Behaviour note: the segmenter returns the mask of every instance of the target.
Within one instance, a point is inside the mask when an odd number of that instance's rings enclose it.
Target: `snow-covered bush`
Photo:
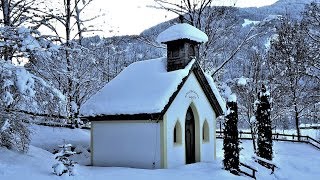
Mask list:
[[[55,159],[59,160],[58,161],[57,163],[52,166],[54,173],[55,174],[59,176],[60,176],[65,173],[69,175],[69,176],[73,176],[76,175],[76,170],[75,168],[77,163],[69,159],[70,156],[75,154],[77,152],[72,151],[71,149],[72,145],[70,144],[65,144],[60,146],[59,145],[60,151],[55,155]]]
[[[12,62],[13,61],[20,63],[27,60],[27,58],[29,58],[31,53],[45,49],[38,43],[40,42],[36,39],[38,38],[40,34],[39,32],[35,30],[31,30],[24,27],[17,27],[3,26],[5,27],[0,27],[0,41],[1,39],[0,48],[0,55],[4,60]]]
[[[18,102],[24,101],[26,103],[30,103],[29,99],[34,96],[33,86],[34,80],[28,76],[27,71],[22,67],[17,67],[7,62],[0,60],[0,146],[19,151],[20,152],[27,152],[28,148],[30,142],[29,131],[26,125],[23,121],[28,119],[22,115],[11,110],[18,105]]]
[[[23,116],[15,114],[11,114],[5,115],[1,111],[0,118],[0,147],[6,147],[6,148],[20,152],[27,152],[29,148],[30,138],[30,131],[28,128],[27,124],[23,122]]]
[[[30,139],[30,132],[26,124],[22,122],[22,121],[19,116],[7,115],[0,114],[0,146],[3,147],[21,152],[27,152],[29,147]]]
[[[60,113],[59,109],[61,109],[60,104],[63,104],[63,95],[60,95],[59,91],[46,84],[42,79],[35,76],[28,71],[22,66],[16,66],[10,62],[6,61],[0,59],[0,146],[15,150],[22,152],[26,152],[30,141],[29,134],[30,134],[26,123],[33,119],[38,114],[43,114],[47,115]]]

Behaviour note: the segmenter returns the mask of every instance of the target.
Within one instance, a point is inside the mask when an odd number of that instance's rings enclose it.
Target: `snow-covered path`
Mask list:
[[[95,167],[80,165],[78,168],[78,174],[72,177],[66,176],[60,177],[52,174],[52,166],[55,161],[53,155],[44,149],[50,150],[63,142],[69,143],[70,142],[74,144],[85,148],[89,146],[89,131],[76,129],[75,130],[60,128],[55,128],[39,126],[33,126],[33,135],[32,145],[29,152],[25,155],[10,151],[0,147],[0,180],[10,180],[21,179],[25,180],[32,179],[40,179],[44,180],[49,179],[109,179],[116,180],[137,179],[141,180],[148,179],[157,180],[164,179],[169,180],[184,179],[188,180],[231,179],[250,179],[243,176],[241,177],[232,175],[222,169],[222,159],[223,155],[222,144],[222,140],[218,140],[217,145],[217,152],[218,160],[214,162],[198,163],[184,166],[173,169],[166,169],[152,170],[125,168]],[[252,141],[243,141],[241,145],[244,148],[241,152],[241,161],[247,164],[254,166],[258,170],[257,179],[306,179],[320,179],[320,151],[314,148],[310,145],[298,143],[284,142],[274,142],[274,161],[278,167],[274,174],[270,175],[271,171],[254,162],[251,158],[253,154]],[[89,158],[87,155],[78,157],[82,164],[88,163]]]

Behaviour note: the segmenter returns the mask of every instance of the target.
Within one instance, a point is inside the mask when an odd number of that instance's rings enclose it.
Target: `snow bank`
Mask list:
[[[11,151],[0,147],[0,179],[4,180],[9,179],[22,179],[27,180],[40,179],[44,180],[49,179],[54,179],[52,173],[52,166],[55,160],[53,154],[40,148],[35,147],[31,145],[27,154],[23,154]]]
[[[185,69],[176,70],[176,71],[167,72],[166,67],[166,57],[157,59],[142,61],[131,64],[126,68],[117,76],[94,95],[81,107],[80,112],[82,116],[108,115],[127,114],[154,113],[158,113],[162,111],[172,95],[177,89],[183,78],[187,76],[195,60],[192,60]]]
[[[180,23],[182,24],[177,24],[170,27],[158,35],[156,41],[160,43],[163,43],[176,40],[183,39],[187,39],[201,43],[207,42],[208,40],[208,36],[203,32],[195,27],[190,25],[186,23]]]
[[[89,130],[77,129],[61,128],[57,127],[51,127],[35,125],[31,125],[33,126],[30,126],[31,134],[31,145],[44,149],[50,152],[52,152],[59,149],[59,145],[69,143],[76,147],[88,149],[89,148],[90,136],[90,132]]]
[[[201,180],[224,179],[236,180],[243,179],[248,179],[240,176],[236,176],[223,169],[221,161],[206,163],[199,163],[182,166],[175,169],[160,169],[156,170],[138,169],[130,168],[108,167],[77,166],[77,174],[74,176],[62,175],[61,177],[53,174],[52,166],[55,162],[53,154],[39,148],[31,146],[28,154],[21,154],[7,150],[7,149],[0,148],[0,179],[5,180],[9,179],[14,180],[36,180],[34,179],[49,180],[74,179],[80,180],[97,179],[128,180],[134,179],[137,180],[161,180],[165,179],[170,180],[182,179],[187,180],[192,180],[196,179]]]

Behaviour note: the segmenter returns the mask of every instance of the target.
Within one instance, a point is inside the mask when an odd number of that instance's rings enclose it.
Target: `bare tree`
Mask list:
[[[77,28],[77,32],[74,37],[74,38],[78,37],[79,42],[80,46],[82,44],[83,34],[86,33],[100,31],[95,25],[95,27],[86,25],[86,23],[91,22],[96,19],[104,15],[102,14],[98,14],[91,17],[92,16],[86,17],[84,14],[84,13],[86,9],[93,1],[94,0],[74,0],[75,14],[74,12],[75,23],[73,26],[76,24]]]
[[[34,54],[34,60],[31,61],[33,70],[37,74],[44,77],[52,82],[66,95],[67,101],[66,111],[69,122],[78,127],[79,115],[79,110],[84,98],[81,96],[86,96],[92,89],[88,88],[88,83],[90,78],[94,78],[95,73],[93,71],[90,75],[82,73],[88,73],[88,70],[92,70],[93,67],[98,65],[94,63],[95,59],[89,49],[81,46],[83,37],[83,33],[94,30],[86,27],[86,23],[93,20],[99,16],[99,15],[89,18],[84,18],[83,14],[88,6],[93,0],[73,0],[64,0],[62,3],[51,2],[61,6],[56,7],[47,5],[46,9],[38,11],[44,14],[40,26],[49,29],[54,34],[50,37],[58,42],[59,49],[55,52],[51,52],[57,56],[55,57],[49,55],[45,58]],[[91,57],[90,60],[85,63],[84,56]],[[54,65],[50,64],[52,60],[57,60]],[[63,50],[64,55],[56,54],[57,51],[60,54]],[[48,70],[46,72],[40,71],[44,69]],[[46,63],[50,65],[42,66]],[[85,91],[87,87],[89,92]],[[45,61],[45,63],[39,62],[41,61]],[[83,69],[85,66],[87,70]],[[40,73],[37,72],[39,69]]]
[[[319,80],[320,82],[320,63],[318,59],[318,52],[320,44],[320,4],[315,2],[310,3],[312,4],[306,5],[305,10],[303,13],[302,26],[304,27],[304,31],[308,36],[308,40],[306,44],[307,44],[310,54],[311,59],[310,60],[308,66],[309,64],[309,69],[304,73],[309,76],[313,77]]]
[[[219,39],[227,34],[232,35],[233,28],[235,28],[236,20],[232,21],[233,17],[232,16],[236,10],[236,8],[230,7],[210,7],[215,0],[183,0],[179,3],[180,2],[173,2],[165,0],[154,0],[157,4],[157,6],[151,6],[158,9],[164,9],[179,15],[183,15],[185,21],[203,31],[208,35],[208,41],[201,47],[200,52],[201,61],[200,63],[205,70],[206,71],[213,76],[217,74],[220,70],[224,68],[226,64],[230,62],[237,54],[242,48],[245,45],[254,39],[266,33],[266,31],[258,31],[257,29],[261,26],[263,26],[263,23],[259,24],[256,26],[251,27],[241,40],[234,45],[234,42],[223,42]],[[221,55],[222,52],[227,54],[221,62],[217,63],[216,58],[211,56],[217,54]]]
[[[308,68],[308,63],[310,60],[307,47],[305,46],[306,42],[304,31],[299,23],[290,21],[287,17],[282,20],[281,24],[277,29],[277,37],[271,42],[271,46],[269,53],[270,72],[272,85],[272,96],[274,100],[275,109],[284,109],[284,112],[293,116],[298,137],[301,135],[299,125],[303,116],[308,108],[312,107],[314,103],[320,97],[317,97],[317,88],[319,87],[316,79],[306,75],[305,73]]]
[[[164,9],[172,12],[177,14],[178,15],[185,15],[185,20],[190,24],[198,28],[198,29],[202,29],[203,24],[204,26],[203,19],[203,15],[205,12],[206,8],[210,7],[212,3],[215,0],[181,0],[179,5],[178,1],[174,2],[166,0],[154,0],[158,5],[159,6],[154,6],[155,8]]]

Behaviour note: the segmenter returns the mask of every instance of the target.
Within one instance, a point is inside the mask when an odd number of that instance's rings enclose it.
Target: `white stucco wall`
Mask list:
[[[155,168],[161,168],[160,153],[160,124],[144,121],[111,121],[107,122],[92,122],[92,158],[92,162],[94,166],[106,166],[125,167],[146,168],[150,169]]]
[[[214,134],[216,126],[216,115],[204,93],[194,74],[192,73],[187,80],[177,96],[169,108],[164,117],[164,124],[167,128],[167,136],[165,139],[167,142],[167,146],[165,147],[164,154],[166,157],[164,161],[165,167],[169,168],[178,166],[186,164],[185,163],[185,116],[190,104],[193,108],[193,112],[196,119],[198,115],[200,127],[195,126],[200,130],[196,136],[198,142],[198,148],[200,152],[196,153],[196,161],[213,161],[215,157],[215,139]],[[175,123],[179,119],[182,129],[182,142],[180,145],[174,144],[173,139],[173,134]],[[209,130],[210,142],[202,142],[202,130],[203,124],[206,119],[209,126]],[[197,120],[194,122],[197,123]]]

